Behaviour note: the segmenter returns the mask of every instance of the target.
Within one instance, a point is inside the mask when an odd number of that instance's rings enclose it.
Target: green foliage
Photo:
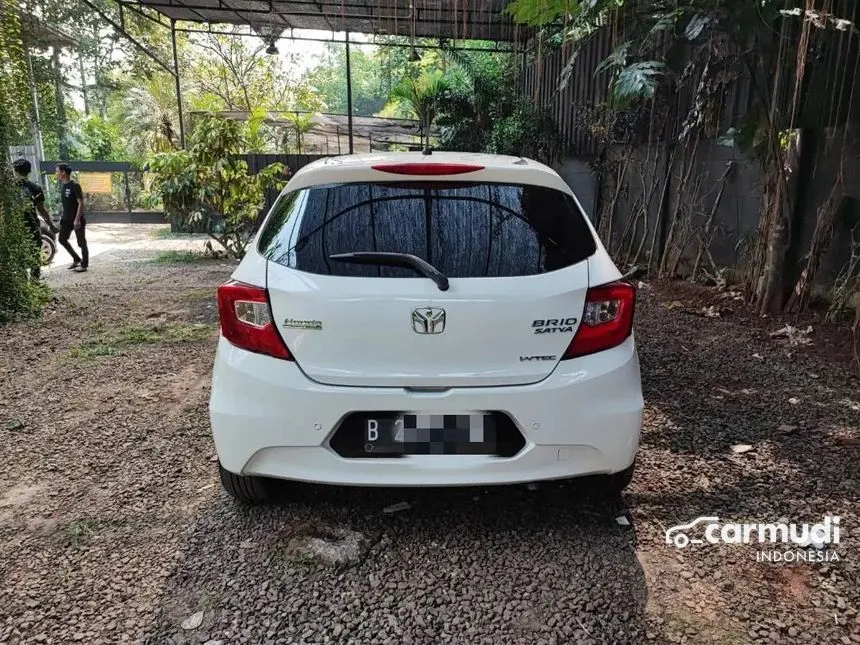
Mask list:
[[[667,67],[662,61],[648,60],[630,63],[631,51],[635,45],[632,41],[628,40],[623,42],[596,67],[595,76],[605,72],[610,72],[609,94],[611,106],[620,109],[626,109],[637,99],[652,99],[657,89],[660,77],[667,73]]]
[[[307,83],[295,73],[300,54],[292,53],[292,62],[284,63],[282,58],[265,54],[265,45],[259,40],[251,40],[240,36],[209,34],[194,41],[194,50],[189,49],[182,55],[188,68],[187,76],[198,94],[207,97],[211,105],[220,110],[240,110],[249,112],[257,108],[273,111],[314,104],[312,93],[308,92]]]
[[[128,326],[117,329],[108,334],[92,338],[80,344],[72,346],[69,351],[69,358],[86,360],[107,356],[125,355],[130,349],[140,345],[194,343],[204,341],[210,338],[213,331],[212,327],[202,324],[183,324],[171,325],[158,324],[150,326]]]
[[[0,178],[0,323],[4,323],[21,316],[37,315],[47,301],[50,295],[46,286],[30,278],[31,273],[41,262],[38,248],[34,243],[25,224],[20,202],[16,198],[13,180],[8,170],[4,169]],[[4,116],[0,107],[0,120]]]
[[[126,141],[130,159],[141,161],[153,153],[175,150],[178,146],[179,134],[178,113],[172,78],[163,72],[144,79],[138,79],[123,88],[109,109],[109,115],[111,120],[123,134]]]
[[[646,111],[648,120],[660,119],[662,105],[666,105],[683,86],[694,93],[695,105],[683,118],[680,139],[685,140],[697,129],[712,129],[716,111],[721,108],[724,87],[735,78],[740,68],[754,68],[758,76],[753,85],[759,88],[771,87],[774,72],[761,62],[768,59],[763,49],[768,44],[754,39],[763,24],[772,24],[779,16],[780,0],[692,0],[682,3],[668,3],[658,0],[516,0],[507,9],[519,22],[546,30],[563,28],[565,40],[573,44],[570,62],[576,61],[580,46],[601,26],[619,33],[623,40],[597,67],[594,75],[608,75],[608,90],[605,105],[597,107],[613,113],[612,122],[624,122],[634,127]],[[568,64],[562,74],[561,85],[565,84],[573,66]],[[744,138],[751,140],[756,136],[745,133]],[[712,74],[714,78],[703,78],[701,74]],[[756,42],[756,48],[750,49],[751,42]]]
[[[436,100],[437,121],[440,127],[440,144],[445,149],[525,156],[547,163],[554,163],[560,151],[560,141],[554,121],[550,114],[532,105],[529,100],[520,94],[515,60],[512,55],[493,52],[467,52],[452,50],[446,52],[448,68],[443,77],[445,89]]]
[[[292,125],[292,131],[295,137],[297,154],[302,154],[303,150],[304,136],[313,131],[316,126],[315,115],[311,113],[306,113],[302,114],[298,113],[286,117]],[[288,140],[289,130],[284,135],[283,144],[286,149],[288,146]]]
[[[259,106],[251,110],[246,125],[246,138],[247,152],[260,153],[264,153],[267,146],[267,130],[265,121],[268,116],[268,112],[263,108]]]
[[[161,252],[156,257],[154,262],[158,264],[194,264],[206,260],[206,256],[203,252],[188,250],[170,250]]]
[[[514,0],[505,10],[506,14],[513,16],[516,21],[522,24],[530,26],[544,26],[570,15],[573,10],[577,9],[581,2],[574,0]]]
[[[444,148],[474,152],[483,151],[486,147],[494,127],[500,120],[512,114],[518,101],[518,93],[512,57],[489,52],[463,52],[451,51],[452,66],[449,71],[450,87],[440,106],[438,121],[441,131],[441,144]]]
[[[273,164],[254,175],[250,175],[246,163],[240,156],[248,150],[248,131],[240,122],[206,114],[198,123],[190,139],[188,149],[169,153],[158,153],[150,159],[147,170],[153,174],[153,194],[162,201],[167,216],[176,220],[182,229],[203,230],[231,256],[241,258],[256,228],[268,191],[280,190],[287,181],[283,164]]]
[[[537,160],[550,165],[557,162],[561,151],[560,136],[557,131],[554,118],[549,111],[538,108],[526,101],[522,101],[511,115],[499,120],[493,128],[486,151],[491,153],[525,157]]]
[[[371,53],[358,46],[350,46],[350,64],[352,80],[352,95],[353,111],[354,115],[373,116],[383,108],[391,87],[390,78],[398,73],[398,67],[391,68],[391,56],[381,50]],[[346,72],[346,48],[343,44],[328,43],[320,63],[306,73],[302,80],[319,96],[321,103],[316,109],[334,113],[346,114],[348,110]]]
[[[620,108],[626,108],[636,99],[654,99],[660,76],[666,73],[666,65],[660,61],[641,61],[621,68],[611,85],[611,93],[613,105]]]
[[[19,317],[38,314],[49,295],[46,287],[31,279],[31,271],[40,266],[39,248],[34,244],[26,227],[23,214],[23,202],[10,165],[4,161],[0,166],[0,324]],[[26,62],[21,36],[21,28],[17,12],[4,10],[4,5],[0,2],[0,152],[5,161],[9,144],[27,128],[28,108],[32,103],[26,85]]]
[[[416,77],[406,77],[392,91],[392,99],[408,109],[411,114],[419,121],[421,129],[421,141],[423,145],[424,137],[429,138],[431,129],[439,111],[449,94],[451,86],[450,80],[442,70],[437,69],[430,71],[423,71]]]
[[[113,123],[97,115],[93,115],[82,120],[80,131],[80,137],[85,159],[104,160],[122,160],[127,158],[122,135],[118,127]]]

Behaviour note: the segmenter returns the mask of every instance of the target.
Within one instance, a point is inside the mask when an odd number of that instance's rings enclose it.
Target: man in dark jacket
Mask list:
[[[64,163],[56,165],[56,176],[60,184],[60,190],[62,206],[59,241],[73,259],[73,263],[69,268],[79,272],[87,272],[89,256],[85,230],[86,222],[84,214],[84,205],[83,192],[81,186],[71,178],[72,167]],[[74,229],[77,244],[81,252],[80,257],[75,251],[69,242],[70,235]]]
[[[45,197],[42,189],[38,184],[28,181],[32,166],[28,160],[21,158],[13,161],[13,167],[22,198],[26,204],[25,213],[25,221],[38,250],[41,250],[41,229],[38,218],[40,215],[55,233],[57,228],[45,207]],[[40,278],[40,268],[38,264],[34,271],[34,277]]]

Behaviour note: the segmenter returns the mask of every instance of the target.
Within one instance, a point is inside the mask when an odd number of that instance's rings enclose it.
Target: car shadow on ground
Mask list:
[[[220,493],[201,513],[165,589],[146,643],[266,642],[443,643],[628,643],[645,641],[646,583],[637,556],[636,526],[617,519],[624,510],[620,502],[581,498],[580,488],[553,483],[531,491],[524,486],[457,489],[370,489],[289,484],[278,502],[260,507],[243,507]],[[318,536],[331,536],[339,530],[356,531],[364,537],[364,548],[357,561],[336,566],[309,558],[293,558],[289,542],[302,530]],[[195,630],[182,629],[182,621],[203,610],[203,623]]]

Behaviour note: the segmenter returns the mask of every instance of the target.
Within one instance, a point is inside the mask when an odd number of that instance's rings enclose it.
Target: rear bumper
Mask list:
[[[633,338],[606,352],[561,363],[549,378],[530,386],[459,388],[433,393],[417,393],[398,388],[324,386],[307,378],[296,364],[241,351],[221,339],[217,350],[210,403],[210,416],[215,447],[222,465],[230,472],[328,484],[370,486],[444,486],[516,483],[618,472],[632,464],[639,444],[643,405],[639,365]],[[512,459],[465,455],[408,457],[399,459],[345,459],[327,447],[328,437],[343,417],[352,411],[408,410],[442,414],[454,410],[500,410],[510,415],[525,438],[526,446]]]

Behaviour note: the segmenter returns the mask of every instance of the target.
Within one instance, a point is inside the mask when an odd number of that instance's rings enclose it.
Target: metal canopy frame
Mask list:
[[[350,51],[351,44],[440,49],[445,41],[471,40],[495,42],[495,49],[480,49],[484,51],[515,51],[528,40],[533,30],[522,27],[503,11],[511,0],[115,0],[119,10],[119,24],[88,0],[81,0],[118,32],[174,77],[179,117],[180,146],[185,147],[184,117],[176,37],[177,32],[257,37],[267,43],[276,54],[275,42],[281,38],[326,42],[343,43],[346,49],[349,153],[353,153],[352,85]],[[172,67],[139,42],[125,30],[125,10],[131,11],[171,31]],[[330,39],[295,36],[294,30],[331,32]],[[212,25],[248,26],[248,33],[213,30]],[[378,37],[408,37],[409,43],[377,42]],[[373,42],[350,41],[351,32],[372,36]],[[208,29],[176,27],[178,22],[204,24]],[[428,38],[438,39],[438,46],[414,41]],[[452,45],[454,49],[469,50],[478,48]],[[335,33],[344,33],[343,39],[336,38]]]
[[[150,8],[170,20],[195,23],[248,25],[253,28],[268,27],[273,29],[360,33],[375,36],[404,36],[414,38],[442,38],[450,40],[479,40],[511,43],[525,40],[527,30],[519,26],[504,10],[511,0],[145,0],[116,0],[124,5]]]

